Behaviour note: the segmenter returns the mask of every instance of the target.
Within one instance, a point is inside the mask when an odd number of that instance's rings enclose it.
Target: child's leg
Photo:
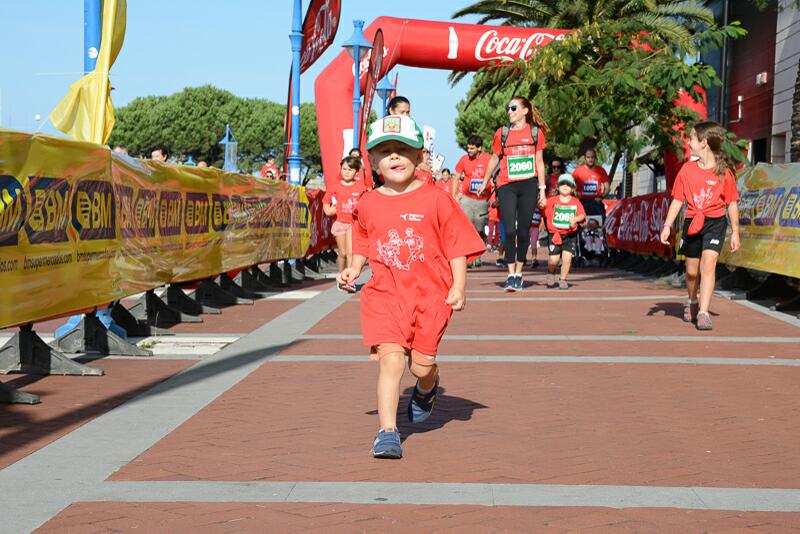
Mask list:
[[[418,385],[420,390],[429,391],[434,387],[438,376],[438,367],[435,363],[431,365],[425,365],[413,360],[409,354],[409,369],[414,376],[418,379]]]
[[[713,250],[704,250],[699,261],[700,278],[699,285],[699,312],[703,312],[708,313],[715,285],[715,273],[718,257],[718,253]],[[697,297],[697,289],[695,286],[695,296],[694,301]],[[687,267],[687,282],[688,280],[688,265]]]
[[[567,280],[569,273],[573,256],[571,252],[564,250],[561,257],[562,261],[561,272],[561,280]]]
[[[380,429],[397,429],[396,419],[400,393],[400,383],[406,364],[407,351],[397,344],[384,344],[375,348],[380,365],[377,389],[378,410]]]
[[[352,264],[353,255],[352,254],[352,227],[347,230],[345,237],[345,241],[346,245],[345,252],[346,257],[345,262],[345,267],[350,267]]]
[[[697,301],[699,284],[698,281],[700,266],[700,258],[687,258],[685,260],[685,278],[688,295],[690,301],[695,302]]]
[[[336,241],[337,249],[337,265],[339,272],[343,271],[347,265],[346,262],[347,245],[346,240],[346,234],[339,234],[334,236]]]
[[[548,258],[548,272],[551,274],[555,274],[561,257],[560,255],[550,255]]]

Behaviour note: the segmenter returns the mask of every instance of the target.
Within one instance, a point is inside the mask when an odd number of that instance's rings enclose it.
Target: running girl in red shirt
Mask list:
[[[660,238],[663,244],[668,245],[673,225],[684,203],[687,207],[679,253],[685,256],[686,283],[689,299],[684,310],[684,322],[696,322],[697,330],[713,330],[709,310],[715,283],[716,264],[726,236],[727,222],[725,216],[726,205],[731,227],[730,250],[735,253],[740,247],[739,226],[738,193],[733,163],[722,150],[722,144],[725,138],[725,131],[718,123],[707,121],[696,124],[690,133],[689,145],[692,153],[698,160],[685,163],[678,174],[672,192],[672,199]]]
[[[353,286],[368,257],[373,276],[363,289],[360,304],[364,344],[371,347],[371,358],[379,361],[378,394],[378,413],[381,426],[373,442],[372,452],[375,458],[401,458],[402,452],[396,418],[400,392],[400,382],[407,363],[417,382],[407,409],[409,421],[419,422],[428,418],[434,406],[439,380],[436,358],[438,347],[453,311],[464,309],[467,258],[484,252],[484,244],[452,196],[415,178],[415,168],[422,158],[423,134],[412,118],[405,116],[387,116],[370,125],[366,146],[371,165],[383,177],[384,185],[363,195],[354,213],[354,255],[352,265],[339,274],[338,283]]]
[[[361,169],[361,161],[357,157],[349,156],[341,160],[339,180],[333,183],[330,188],[325,194],[323,202],[323,212],[328,216],[337,216],[332,226],[331,231],[337,243],[337,265],[340,272],[352,263],[352,214],[356,204],[367,188],[364,182],[355,178]]]
[[[578,224],[586,219],[586,214],[582,205],[574,196],[576,185],[571,175],[566,174],[560,176],[558,180],[558,195],[548,198],[544,207],[544,213],[549,236],[549,245],[548,273],[546,280],[548,287],[558,287],[563,290],[570,288],[567,280],[569,273],[572,259],[576,252]],[[560,259],[561,267],[560,280],[556,283],[555,273]]]

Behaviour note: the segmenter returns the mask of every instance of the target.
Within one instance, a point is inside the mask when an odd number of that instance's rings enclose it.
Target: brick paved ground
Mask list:
[[[263,361],[221,390],[208,390],[207,399],[163,437],[109,463],[104,476],[40,518],[41,532],[359,532],[364,531],[513,532],[797,532],[800,528],[800,388],[800,327],[725,299],[714,299],[715,331],[701,334],[681,321],[682,291],[618,271],[577,270],[570,292],[546,290],[542,270],[527,277],[530,286],[521,295],[500,293],[501,271],[489,266],[469,275],[467,310],[456,316],[441,347],[443,391],[431,420],[415,427],[402,421],[405,458],[398,462],[376,461],[368,453],[377,422],[374,397],[376,366],[367,360],[359,336],[358,299],[329,291],[307,301],[260,301],[254,306],[234,306],[204,325],[193,325],[184,332],[251,333],[228,349],[242,345],[242,355],[228,358],[254,358],[264,346]],[[48,404],[22,408],[30,422],[67,420],[76,409],[65,399],[56,409]],[[269,345],[279,326],[258,327],[288,314],[302,326],[292,342]],[[492,488],[520,491],[512,506],[502,499],[479,505],[468,496],[472,490]],[[613,504],[597,505],[583,498],[558,497],[564,487],[586,492],[601,486]],[[167,376],[187,366],[186,361],[149,362],[149,372]],[[0,456],[0,485],[21,456]],[[683,506],[660,496],[673,490],[695,499]],[[152,379],[137,375],[126,391],[139,390]],[[331,311],[320,320],[303,320],[322,305]],[[370,490],[369,483],[390,484],[399,492]],[[107,378],[82,378],[80,384],[100,383],[117,374],[110,368]],[[292,289],[316,291],[330,289],[329,282]],[[46,448],[25,460],[46,463]],[[413,381],[405,376],[402,412]],[[140,365],[144,362],[113,360],[102,365]],[[339,483],[332,489],[315,489],[314,483]],[[194,387],[201,388],[206,376],[198,371]],[[668,357],[694,358],[667,364]],[[548,506],[529,495],[545,495]],[[434,483],[417,491],[413,483]],[[152,413],[154,426],[165,414]],[[729,500],[714,501],[715,491]],[[56,383],[54,376],[36,384]],[[112,387],[105,396],[120,395]]]

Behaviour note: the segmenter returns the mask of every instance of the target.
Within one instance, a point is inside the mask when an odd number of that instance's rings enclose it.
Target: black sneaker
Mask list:
[[[503,286],[503,290],[507,292],[511,292],[515,291],[515,278],[517,277],[512,276],[508,276],[506,281]]]
[[[431,414],[437,397],[439,382],[439,377],[437,376],[435,385],[431,391],[425,394],[421,393],[418,389],[418,385],[415,385],[413,393],[409,402],[407,412],[408,420],[413,423],[418,423],[427,419]]]

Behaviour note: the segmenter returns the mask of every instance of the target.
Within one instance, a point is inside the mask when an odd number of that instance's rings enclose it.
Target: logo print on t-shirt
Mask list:
[[[698,210],[702,210],[707,204],[709,204],[713,197],[713,194],[711,188],[701,190],[699,194],[694,194],[693,198],[695,205]]]
[[[404,237],[395,229],[391,229],[388,234],[388,240],[384,242],[379,238],[377,242],[377,247],[378,259],[387,266],[408,271],[411,265],[414,261],[424,262],[424,256],[423,252],[424,244],[424,239],[420,236],[414,233],[413,228],[406,228]]]

